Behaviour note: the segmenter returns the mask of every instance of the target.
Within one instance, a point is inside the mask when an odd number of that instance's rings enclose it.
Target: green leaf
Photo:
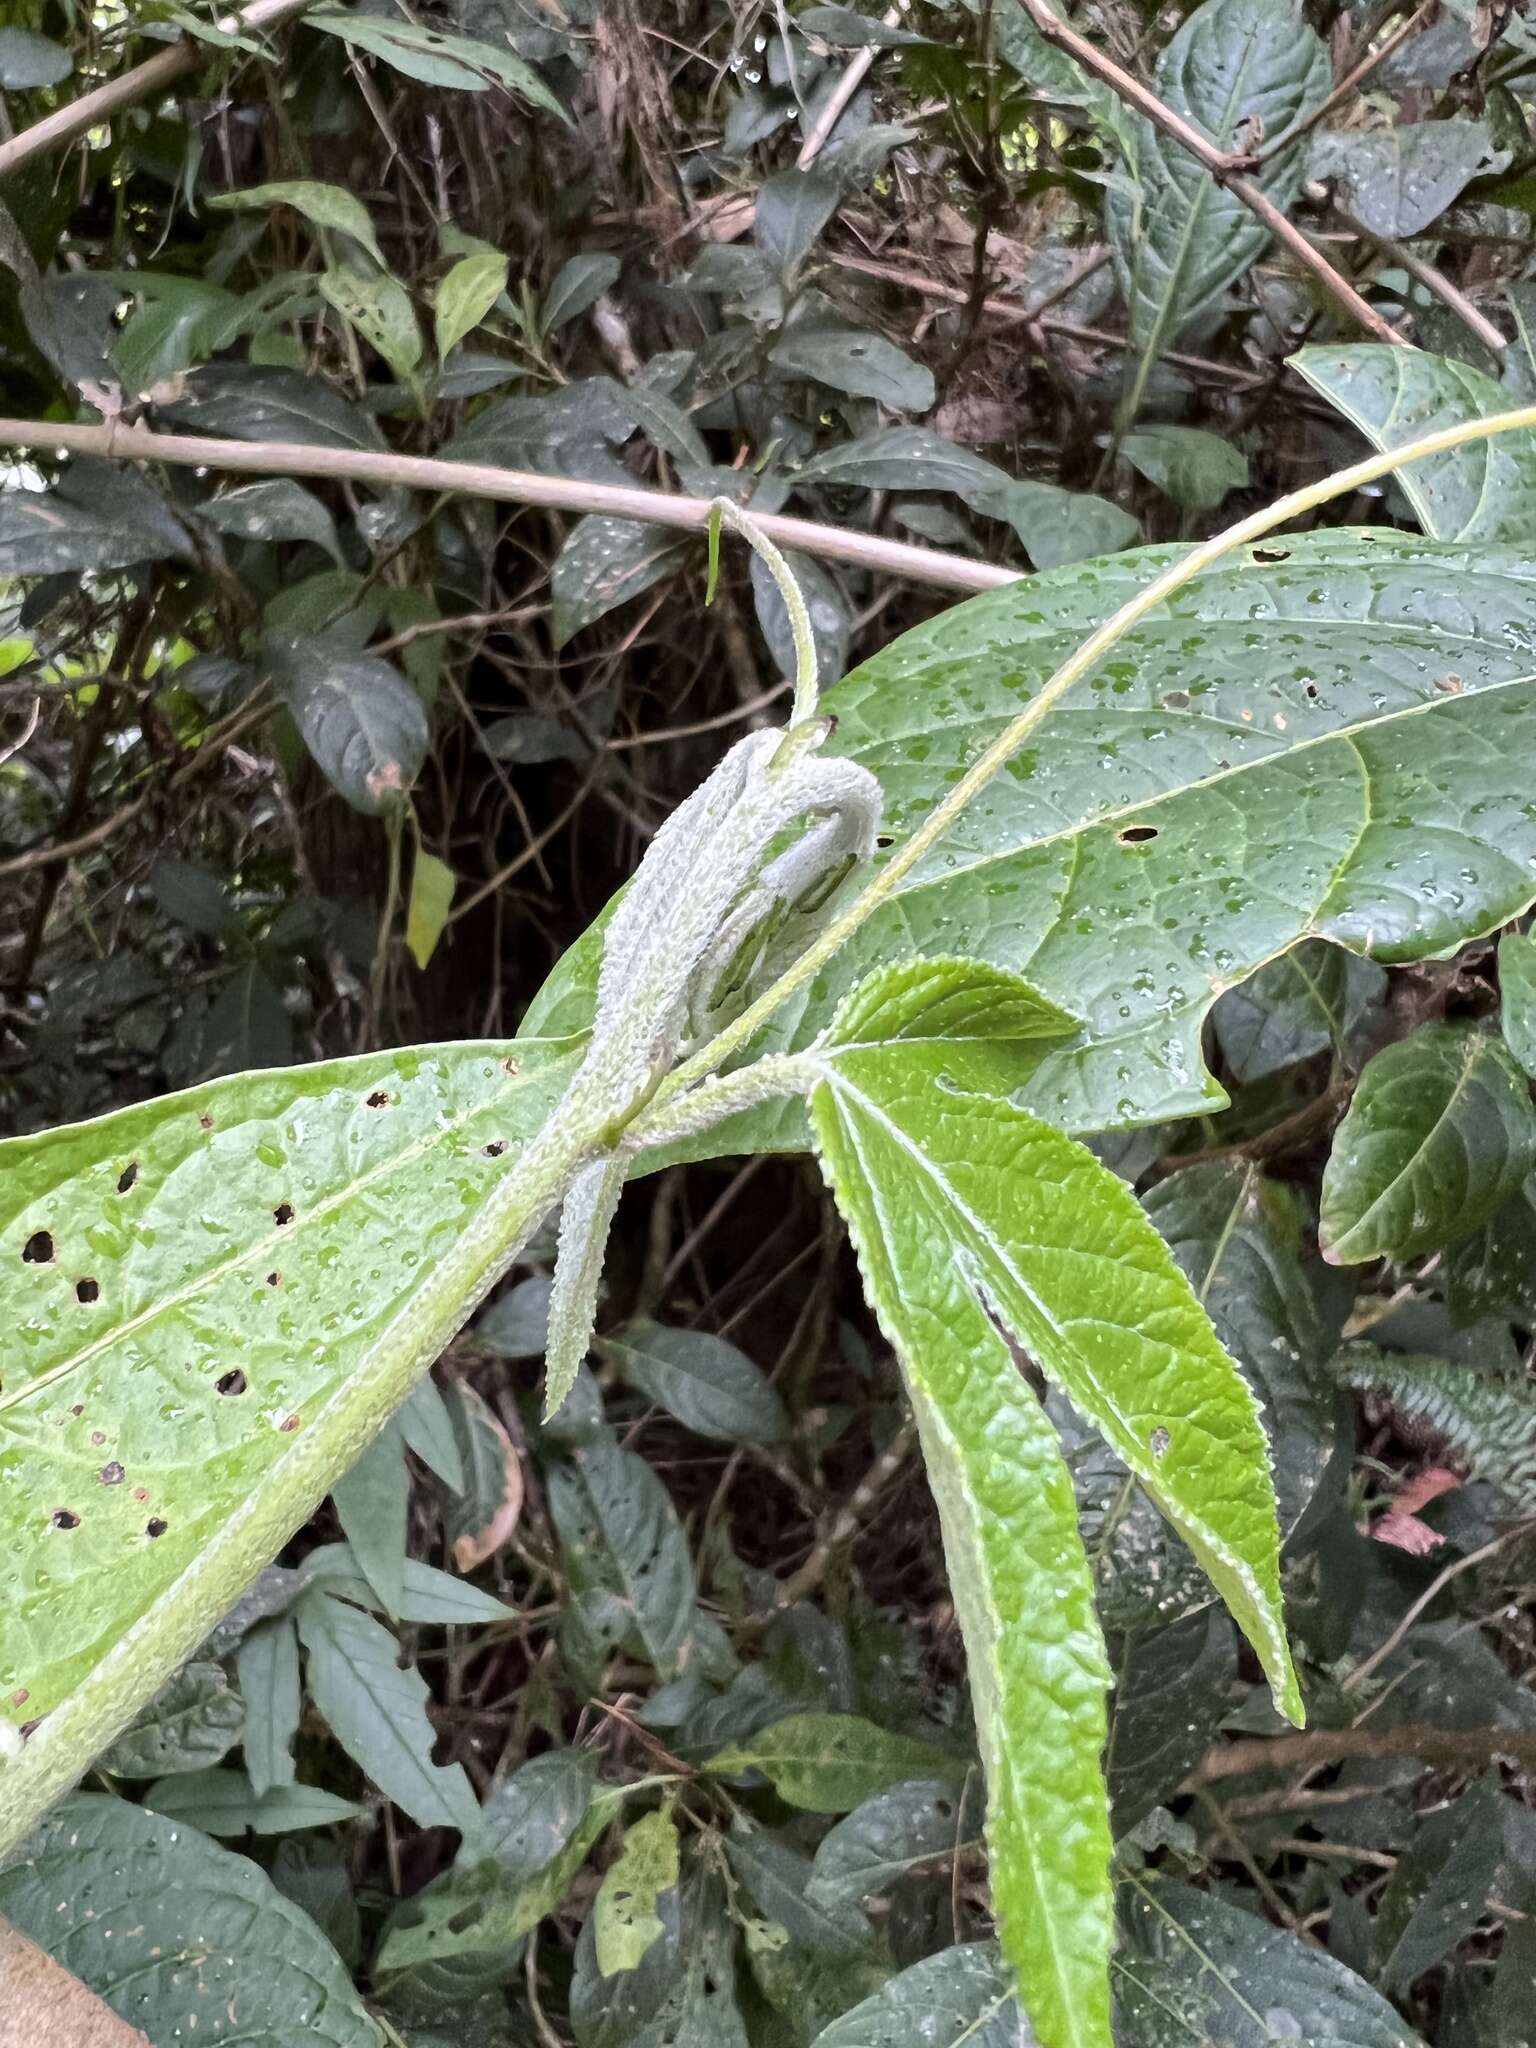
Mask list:
[[[436,288],[433,301],[436,348],[440,361],[483,321],[507,287],[510,259],[495,252],[466,255],[453,265]]]
[[[1321,941],[1306,941],[1219,998],[1212,1019],[1225,1063],[1239,1082],[1257,1081],[1330,1047],[1347,1064],[1356,1053],[1355,1038],[1364,1017],[1386,986],[1386,975],[1374,965]]]
[[[620,259],[607,253],[584,252],[570,258],[560,268],[545,293],[541,308],[541,324],[545,333],[553,333],[587,310],[617,282],[621,269]]]
[[[1442,1269],[1447,1304],[1458,1325],[1475,1324],[1484,1317],[1499,1316],[1529,1323],[1536,1319],[1536,1180],[1535,1176],[1495,1211],[1482,1227],[1447,1251]]]
[[[763,1773],[786,1803],[814,1812],[847,1813],[876,1791],[909,1778],[944,1773],[964,1777],[965,1761],[949,1757],[932,1743],[890,1733],[858,1715],[807,1711],[775,1722],[743,1742],[720,1750],[708,1759],[706,1768],[716,1775],[735,1775],[753,1770]]]
[[[1138,539],[1141,531],[1134,517],[1107,499],[1034,480],[1006,480],[1000,489],[975,489],[960,493],[973,509],[1011,524],[1037,570],[1046,571],[1079,561],[1122,550]]]
[[[720,1881],[709,1871],[695,1871],[677,1891],[663,1892],[657,1904],[664,1931],[634,1971],[606,1980],[596,1966],[594,1923],[590,1915],[578,1939],[569,2018],[579,2048],[748,2048],[748,2039],[735,1993],[737,1926],[727,1913]]]
[[[1421,1823],[1407,1852],[1401,1855],[1381,1897],[1376,1930],[1380,1963],[1377,1975],[1383,1991],[1403,1999],[1413,1981],[1443,1960],[1477,1926],[1504,1855],[1503,1818],[1506,1804],[1497,1770],[1490,1770],[1453,1802]]]
[[[534,1275],[520,1281],[495,1300],[474,1325],[475,1340],[501,1358],[516,1359],[542,1357],[547,1345],[549,1305],[552,1282],[547,1275]]]
[[[576,633],[666,577],[688,560],[689,542],[663,528],[600,515],[590,515],[577,521],[557,555],[551,577],[555,645],[562,648]]]
[[[655,1910],[659,1895],[679,1884],[680,1848],[676,1827],[668,1811],[659,1809],[644,1816],[626,1830],[619,1855],[604,1875],[592,1910],[597,1968],[604,1978],[636,1968],[655,1941],[666,1931]]]
[[[183,1667],[136,1718],[97,1763],[111,1775],[136,1779],[197,1770],[218,1762],[241,1737],[245,1719],[241,1697],[232,1691],[219,1664],[195,1661]]]
[[[1498,969],[1500,1000],[1500,1024],[1506,1044],[1527,1075],[1536,1078],[1536,938],[1508,931],[1499,938]]]
[[[345,187],[307,179],[266,183],[235,192],[210,195],[203,202],[212,209],[266,209],[285,204],[320,229],[343,232],[367,251],[382,269],[387,268],[368,209]]]
[[[664,1485],[646,1462],[600,1433],[554,1464],[548,1474],[548,1503],[572,1594],[584,1605],[587,1620],[599,1619],[603,1638],[626,1644],[648,1660],[662,1679],[675,1676],[695,1618],[695,1580],[687,1540]]]
[[[1472,1233],[1520,1186],[1536,1165],[1536,1118],[1528,1082],[1498,1037],[1467,1024],[1430,1023],[1379,1053],[1366,1065],[1349,1110],[1336,1131],[1321,1189],[1320,1241],[1325,1259],[1351,1266],[1381,1257],[1408,1259]]]
[[[398,1422],[390,1420],[332,1489],[332,1500],[353,1557],[384,1611],[394,1620],[400,1617],[408,1535],[409,1483]]]
[[[76,1794],[64,1799],[0,1870],[0,1911],[23,1932],[57,1955],[124,2020],[157,2042],[193,2039],[192,2022],[255,2048],[286,2048],[300,2038],[318,2048],[384,2048],[385,2033],[367,2013],[345,1967],[308,1915],[278,1892],[256,1862],[221,1849],[187,1826],[112,1797]]]
[[[310,1693],[333,1733],[376,1786],[421,1826],[443,1825],[469,1831],[477,1823],[478,1806],[461,1765],[435,1766],[430,1757],[437,1736],[426,1716],[428,1688],[417,1670],[399,1668],[397,1640],[380,1623],[344,1602],[311,1591],[295,1609],[299,1632],[308,1656],[307,1672]]]
[[[806,378],[845,394],[872,399],[893,410],[927,411],[935,401],[935,386],[931,372],[893,344],[876,335],[855,329],[791,329],[769,352],[770,363],[790,376]]]
[[[379,451],[385,444],[372,416],[342,397],[318,377],[288,369],[227,363],[206,365],[189,377],[182,395],[159,409],[170,423],[196,431],[254,441],[296,441],[309,445]]]
[[[809,253],[838,206],[842,193],[838,182],[828,175],[798,168],[781,172],[758,188],[754,229],[758,246],[776,261],[782,274],[792,273]]]
[[[484,91],[495,81],[570,123],[569,113],[535,70],[507,48],[403,20],[340,12],[306,12],[303,25],[327,32],[378,58],[403,75],[423,83],[459,90]]]
[[[24,91],[57,84],[70,75],[75,66],[68,51],[52,40],[21,27],[0,27],[0,91]]]
[[[952,1780],[929,1777],[903,1781],[872,1794],[827,1833],[817,1847],[805,1897],[814,1908],[829,1912],[845,1902],[859,1903],[890,1887],[911,1870],[929,1867],[942,1870],[945,1861],[979,1840],[983,1819],[982,1786],[978,1775],[959,1794]]]
[[[243,1749],[246,1769],[254,1792],[259,1799],[275,1788],[293,1785],[296,1775],[291,1743],[298,1730],[302,1709],[298,1635],[292,1616],[284,1614],[255,1626],[241,1641],[237,1653],[237,1672],[246,1714]]]
[[[907,2048],[918,2041],[926,2048],[1038,2048],[1037,2038],[1018,2007],[1011,1973],[994,1941],[951,1946],[905,1970],[817,2035],[812,2048]]]
[[[220,1836],[272,1835],[334,1825],[359,1816],[362,1807],[318,1788],[291,1783],[276,1785],[259,1797],[246,1771],[226,1768],[213,1768],[162,1779],[145,1791],[145,1805],[160,1815]]]
[[[413,864],[407,913],[406,944],[419,969],[427,968],[447,923],[456,887],[455,873],[445,862],[419,848]]]
[[[974,505],[978,494],[995,494],[1013,482],[1005,470],[927,428],[895,426],[875,430],[852,441],[840,443],[814,457],[795,473],[796,481],[860,485],[873,490],[945,490]]]
[[[391,664],[372,655],[350,655],[321,640],[285,648],[274,674],[306,745],[325,776],[352,807],[368,815],[383,815],[398,808],[421,768],[430,742],[430,723],[416,693]]]
[[[1119,451],[1141,475],[1172,499],[1184,511],[1195,515],[1213,511],[1232,490],[1246,488],[1250,477],[1246,456],[1217,435],[1195,428],[1158,424],[1137,429],[1122,439]]]
[[[1156,1806],[1170,1797],[1218,1736],[1237,1669],[1236,1644],[1231,1622],[1217,1609],[1183,1617],[1167,1627],[1152,1626],[1129,1636],[1120,1656],[1105,1764],[1116,1836],[1124,1835]]]
[[[1432,226],[1474,178],[1502,169],[1510,162],[1510,151],[1496,148],[1486,121],[1462,118],[1443,120],[1399,121],[1364,132],[1320,132],[1312,138],[1307,174],[1314,179],[1337,179],[1339,200],[1370,234],[1391,239],[1412,238]]]
[[[1146,2048],[1272,2048],[1277,2038],[1338,2048],[1423,2048],[1380,1994],[1329,1955],[1218,1896],[1167,1883],[1148,1886],[1127,1887],[1123,1945],[1116,1957],[1117,2021],[1125,2041]]]
[[[732,1872],[766,1921],[786,1935],[790,1943],[818,1957],[836,1958],[840,1964],[872,1951],[871,1928],[850,1885],[818,1893],[813,1890],[813,1862],[781,1837],[737,1814],[723,1844]],[[952,1787],[944,1787],[950,1794],[951,1828],[955,1811]]]
[[[405,1558],[397,1619],[406,1623],[469,1626],[507,1620],[516,1612],[491,1594],[454,1575],[414,1559]],[[321,1545],[307,1556],[302,1569],[304,1583],[375,1610],[379,1608],[378,1594],[356,1564],[349,1544]]]
[[[421,359],[422,343],[414,309],[407,289],[389,274],[368,275],[346,266],[328,269],[319,280],[322,296],[386,362],[397,377],[408,382]]]
[[[463,1460],[446,1400],[436,1381],[429,1374],[417,1382],[398,1413],[398,1428],[406,1446],[449,1490],[462,1490],[465,1478]]]
[[[819,675],[827,683],[844,673],[852,618],[838,583],[822,564],[807,556],[792,552],[786,556],[809,613]],[[765,562],[753,553],[749,571],[757,619],[780,675],[793,679],[798,665],[793,635],[784,598]]]
[[[60,491],[6,490],[0,494],[0,578],[51,575],[82,571],[102,572],[181,551],[115,508],[73,503]]]
[[[593,1802],[597,1759],[591,1751],[567,1748],[551,1751],[526,1763],[494,1788],[481,1811],[481,1841],[506,1875],[520,1883],[530,1881],[562,1855],[576,1835]],[[602,1806],[605,1818],[612,1809]]]
[[[731,1443],[782,1441],[789,1433],[789,1421],[780,1397],[755,1363],[726,1340],[705,1332],[673,1329],[645,1320],[630,1324],[602,1341],[602,1352],[618,1365],[626,1380],[700,1436]]]
[[[1084,1132],[1208,1111],[1226,1101],[1203,1062],[1202,1025],[1215,997],[1307,937],[1323,937],[1386,961],[1438,956],[1520,914],[1536,894],[1536,821],[1523,764],[1536,750],[1536,584],[1522,557],[1362,530],[1265,542],[1197,579],[1139,626],[1043,721],[1025,748],[817,979],[812,992],[761,1036],[761,1049],[809,1045],[850,985],[881,960],[965,946],[1084,1018],[1081,1039],[1048,1052],[1025,1100],[1053,1124]],[[906,634],[857,670],[823,701],[840,722],[832,745],[877,773],[885,791],[883,829],[898,845],[932,807],[936,792],[990,742],[1083,636],[1173,557],[1145,548],[979,596]],[[601,952],[582,940],[531,1008],[526,1029],[581,1029]],[[805,1142],[798,1104],[735,1123],[690,1154]]]
[[[269,542],[284,540],[306,540],[324,549],[341,567],[343,563],[337,534],[329,510],[310,492],[289,477],[259,480],[218,493],[198,506],[198,516],[218,531],[246,541]]]
[[[1129,343],[1137,364],[1125,414],[1133,417],[1152,366],[1190,324],[1213,310],[1268,246],[1270,230],[1178,142],[1141,115],[1131,128],[1130,176],[1106,186],[1105,222],[1122,291],[1130,310]],[[1241,150],[1259,136],[1277,137],[1322,100],[1333,84],[1328,51],[1290,0],[1205,0],[1184,21],[1160,54],[1153,81],[1158,98],[1222,151]],[[1294,143],[1268,159],[1251,179],[1282,212],[1290,209],[1305,173],[1305,149]]]
[[[827,1078],[812,1099],[813,1120],[841,1207],[851,1211],[877,1307],[914,1374],[932,1337],[915,1338],[905,1293],[922,1281],[927,1317],[960,1328],[997,1322],[1025,1347],[1136,1476],[1186,1540],[1259,1653],[1281,1709],[1299,1720],[1301,1708],[1281,1614],[1274,1494],[1256,1404],[1192,1289],[1127,1187],[1087,1151],[1004,1098],[962,1091],[978,1085],[941,1042],[862,1043],[872,1017],[881,1021],[908,1000],[925,1005],[936,962],[881,970],[843,1004],[825,1057]],[[1001,977],[952,962],[957,997],[971,972],[984,993]],[[932,1271],[936,1257],[950,1264],[941,1281]]]
[[[308,1419],[337,1395],[515,1161],[484,1156],[487,1144],[515,1146],[537,1128],[568,1078],[573,1060],[561,1047],[493,1044],[382,1053],[219,1081],[82,1124],[0,1143],[0,1261],[15,1327],[36,1333],[7,1363],[0,1405],[8,1440],[26,1444],[26,1475],[0,1505],[0,1709],[17,1722],[47,1713],[198,1559],[209,1534],[260,1490]],[[302,1169],[293,1133],[304,1129]]]
[[[1507,411],[1514,400],[1505,387],[1472,366],[1418,350],[1366,344],[1337,347],[1309,347],[1292,356],[1289,363],[1379,450],[1394,448],[1463,421]],[[1445,541],[1526,544],[1536,515],[1536,431],[1525,429],[1473,442],[1395,472],[1426,534]]]

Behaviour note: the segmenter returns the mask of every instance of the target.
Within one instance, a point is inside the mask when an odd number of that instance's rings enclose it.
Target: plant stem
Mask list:
[[[1283,497],[1190,550],[1166,568],[1099,627],[1057,668],[1031,701],[984,750],[917,831],[900,846],[847,907],[741,1015],[667,1077],[652,1100],[656,1110],[725,1062],[794,994],[826,966],[853,933],[885,902],[1061,699],[1135,625],[1177,591],[1235,549],[1320,506],[1410,464],[1506,432],[1536,428],[1536,405],[1460,423],[1365,459]]]
[[[192,1653],[292,1534],[315,1510],[504,1271],[594,1146],[606,1114],[567,1095],[559,1117],[549,1117],[423,1288],[382,1332],[365,1368],[340,1385],[294,1437],[291,1447],[229,1517],[213,1529],[194,1563],[111,1647],[67,1699],[42,1721],[18,1756],[0,1764],[0,1854],[18,1842],[155,1691]]]

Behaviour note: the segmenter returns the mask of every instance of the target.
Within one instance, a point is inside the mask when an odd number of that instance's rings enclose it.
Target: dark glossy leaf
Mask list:
[[[1248,461],[1241,451],[1215,434],[1188,427],[1160,424],[1140,428],[1122,438],[1119,451],[1136,470],[1189,514],[1202,514],[1212,512],[1232,490],[1245,488],[1249,480]]]
[[[200,516],[221,532],[243,540],[267,542],[286,540],[305,540],[326,550],[340,565],[341,557],[334,524],[327,509],[312,493],[291,479],[276,478],[260,480],[225,491],[205,501],[199,509]]]
[[[1491,1770],[1448,1806],[1421,1823],[1407,1852],[1398,1861],[1379,1904],[1377,1932],[1381,1988],[1392,1996],[1402,1997],[1414,1979],[1443,1960],[1477,1925],[1504,1853],[1502,1818],[1505,1803],[1498,1774]]]
[[[417,694],[389,663],[374,656],[342,654],[322,641],[286,651],[275,676],[307,746],[325,776],[352,807],[369,815],[382,815],[398,808],[421,768],[430,740],[430,725]]]
[[[590,1920],[583,1926],[577,1947],[569,2016],[578,2048],[747,2048],[748,2038],[735,1995],[733,1956],[737,1928],[726,1912],[720,1882],[700,1871],[657,1901],[664,1931],[637,1968],[611,1980],[603,1978],[596,1965],[594,1931]]]
[[[608,254],[588,252],[571,257],[561,266],[545,293],[541,310],[542,324],[546,332],[553,333],[586,311],[617,282],[621,269],[620,259]]]
[[[1127,1637],[1118,1665],[1105,1762],[1115,1833],[1122,1836],[1171,1795],[1217,1737],[1237,1670],[1235,1634],[1226,1615],[1215,1609],[1185,1617],[1164,1628],[1152,1627]]]
[[[1377,1257],[1407,1259],[1467,1235],[1489,1219],[1536,1167],[1536,1117],[1527,1080],[1497,1037],[1468,1025],[1434,1023],[1380,1052],[1367,1064],[1349,1110],[1335,1135],[1323,1182],[1320,1236],[1325,1257],[1337,1264],[1358,1264]]]
[[[571,1070],[563,1049],[519,1046],[516,1062],[497,1045],[380,1053],[286,1072],[245,1075],[0,1147],[0,1265],[15,1326],[37,1334],[9,1352],[2,1400],[7,1432],[27,1442],[27,1481],[7,1491],[0,1548],[4,1627],[0,1699],[16,1721],[48,1712],[175,1579],[195,1570],[209,1532],[259,1486],[313,1411],[336,1392],[501,1180],[511,1161],[485,1157],[486,1144],[518,1143],[538,1126]],[[41,1232],[53,1249],[49,1259],[21,1256]],[[294,1157],[298,1121],[305,1133],[302,1173]],[[88,1277],[97,1291],[87,1303],[76,1289]]]
[[[598,1618],[602,1635],[616,1645],[622,1642],[649,1661],[662,1679],[675,1676],[695,1617],[695,1581],[687,1540],[663,1483],[644,1460],[599,1434],[551,1467],[548,1477],[548,1501],[573,1595],[586,1602],[586,1615]]]
[[[591,514],[577,522],[557,556],[551,578],[555,640],[560,647],[581,630],[675,571],[689,557],[689,543],[665,528]]]
[[[196,1660],[181,1669],[97,1762],[110,1775],[138,1779],[196,1770],[215,1764],[241,1739],[245,1716],[241,1697],[230,1689],[221,1666]]]
[[[618,1365],[626,1380],[698,1434],[722,1442],[777,1442],[789,1434],[789,1420],[779,1396],[755,1363],[734,1346],[711,1333],[668,1328],[651,1321],[633,1322],[603,1341],[603,1353]]]
[[[549,1304],[552,1282],[547,1275],[534,1275],[520,1281],[496,1299],[474,1325],[475,1339],[501,1358],[516,1359],[542,1357],[547,1345]]]
[[[813,2048],[908,2048],[919,2041],[927,2048],[1039,2048],[1035,2037],[1018,2007],[1010,1972],[994,1942],[952,1946],[910,1967],[817,2035]]]
[[[1136,2048],[1268,2048],[1279,2039],[1318,2044],[1318,2048],[1422,2048],[1422,2044],[1378,1993],[1326,1953],[1223,1899],[1174,1884],[1137,1885],[1125,1890],[1124,1941],[1115,1961],[1118,2025]]]
[[[227,363],[207,365],[190,376],[184,394],[158,410],[177,427],[252,441],[294,441],[312,445],[367,450],[383,449],[383,439],[373,418],[318,379],[293,370]]]
[[[846,667],[851,621],[848,606],[836,581],[827,569],[810,557],[793,553],[787,557],[808,607],[820,678],[825,686],[842,675]],[[793,635],[783,598],[761,558],[753,554],[750,570],[756,616],[781,677],[794,678],[797,666]]]
[[[384,2032],[367,2013],[345,1967],[307,1914],[281,1895],[254,1861],[222,1850],[185,1824],[100,1794],[75,1794],[65,1800],[0,1869],[0,1909],[13,1924],[58,1955],[125,2020],[157,2041],[192,2040],[194,2020],[209,2040],[238,2040],[252,2048],[287,2048],[299,2038],[323,2048],[384,2048]]]
[[[890,1886],[912,1870],[930,1866],[942,1872],[953,1855],[979,1841],[983,1820],[983,1789],[978,1773],[960,1791],[952,1779],[930,1777],[903,1781],[872,1794],[830,1830],[817,1847],[806,1893],[810,1904],[830,1910],[846,1903],[859,1903]]]
[[[409,1557],[404,1562],[398,1619],[407,1623],[470,1626],[509,1619],[514,1611],[493,1595],[455,1575]],[[379,1612],[378,1596],[359,1568],[349,1544],[320,1545],[306,1557],[302,1574],[304,1583]]]
[[[756,238],[760,247],[775,259],[783,273],[793,271],[808,254],[838,205],[842,190],[836,180],[824,174],[793,168],[770,179],[758,189],[756,208]]]
[[[848,395],[873,399],[892,410],[925,411],[934,404],[935,386],[930,370],[881,337],[856,330],[823,328],[794,328],[770,350],[770,362],[788,376],[809,379]]]
[[[298,1605],[295,1616],[307,1656],[307,1678],[313,1700],[336,1736],[377,1787],[422,1826],[442,1825],[468,1831],[478,1819],[477,1803],[461,1765],[435,1766],[430,1757],[436,1738],[426,1714],[428,1690],[418,1671],[398,1667],[399,1644],[380,1623],[344,1602],[311,1591]]]
[[[1367,344],[1302,349],[1291,360],[1293,367],[1380,449],[1393,448],[1459,422],[1508,410],[1514,399],[1503,385],[1471,366],[1422,351]],[[1449,541],[1526,543],[1536,511],[1536,432],[1526,429],[1476,441],[1395,472],[1426,534]]]
[[[298,1729],[302,1708],[298,1637],[292,1617],[285,1614],[260,1623],[245,1636],[237,1653],[237,1669],[246,1718],[243,1747],[246,1769],[256,1796],[295,1783],[292,1743]]]
[[[1460,118],[1443,120],[1398,121],[1362,132],[1319,132],[1312,138],[1308,167],[1310,177],[1337,180],[1337,198],[1371,235],[1394,239],[1412,238],[1434,224],[1474,178],[1505,168],[1511,153],[1495,146],[1486,121]]]
[[[973,509],[1011,524],[1037,570],[1045,571],[1127,548],[1141,536],[1135,517],[1110,501],[1090,493],[1065,490],[1046,482],[1005,480],[998,489],[977,488],[961,494]]]
[[[59,490],[8,489],[0,493],[0,576],[41,576],[75,572],[102,572],[187,551],[185,535],[177,545],[157,528],[147,529],[133,517],[131,508],[73,502]]]
[[[260,1796],[245,1771],[227,1768],[210,1768],[163,1779],[146,1789],[145,1806],[168,1819],[180,1821],[214,1835],[236,1837],[252,1832],[264,1836],[331,1826],[358,1817],[362,1808],[325,1790],[290,1782],[276,1785]]]
[[[1376,965],[1321,941],[1306,941],[1219,998],[1211,1017],[1226,1065],[1239,1082],[1257,1081],[1330,1047],[1341,1060],[1351,1062],[1361,1021],[1386,987],[1386,975]]]
[[[386,1614],[398,1620],[402,1604],[409,1503],[409,1483],[398,1420],[392,1417],[332,1489],[332,1500],[353,1560]]]

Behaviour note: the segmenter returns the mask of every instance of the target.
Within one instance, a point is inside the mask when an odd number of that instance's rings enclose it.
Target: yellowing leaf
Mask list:
[[[407,914],[406,944],[418,967],[424,970],[428,965],[445,927],[456,887],[456,881],[452,869],[439,859],[423,850],[418,850],[415,860]]]
[[[635,1968],[666,1929],[654,1910],[660,1894],[678,1885],[680,1870],[678,1833],[668,1810],[659,1810],[645,1815],[626,1831],[620,1855],[605,1874],[592,1911],[596,1957],[600,1973],[606,1978]]]
[[[468,254],[455,263],[439,283],[434,296],[435,338],[439,359],[445,358],[455,345],[478,326],[507,287],[509,264],[507,257],[495,252]]]

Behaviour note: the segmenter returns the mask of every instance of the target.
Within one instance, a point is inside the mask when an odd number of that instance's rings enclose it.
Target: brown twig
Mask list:
[[[147,2036],[112,2012],[93,1992],[38,1946],[5,1921],[0,1921],[0,2048],[35,2048],[45,2042],[52,2048],[152,2048]]]
[[[1403,243],[1376,235],[1355,217],[1335,202],[1335,211],[1351,230],[1390,261],[1405,269],[1450,311],[1482,345],[1497,357],[1501,357],[1508,345],[1506,336],[1457,286],[1429,261]]]
[[[1222,151],[1119,64],[1059,19],[1044,0],[1018,0],[1042,38],[1067,54],[1196,158],[1215,180],[1246,206],[1317,280],[1349,316],[1377,341],[1396,346],[1409,345],[1354,289],[1246,173],[1257,165],[1256,157]]]
[[[1356,1727],[1314,1730],[1271,1738],[1245,1738],[1224,1743],[1210,1750],[1186,1782],[1192,1787],[1262,1770],[1313,1769],[1341,1761],[1413,1759],[1438,1767],[1482,1767],[1499,1757],[1508,1757],[1526,1770],[1536,1769],[1536,1730],[1495,1727],[1459,1729],[1409,1723],[1393,1728]]]
[[[184,37],[152,57],[62,107],[0,145],[0,180],[5,178],[35,156],[72,141],[129,107],[152,97],[182,77],[200,68],[212,56],[214,46],[192,37]],[[252,4],[220,20],[219,28],[231,33],[248,33],[274,28],[312,4],[314,0],[252,0]]]
[[[638,488],[546,476],[481,464],[285,442],[254,442],[157,432],[123,424],[91,425],[0,419],[0,446],[60,449],[115,460],[146,461],[258,475],[294,475],[468,495],[579,514],[598,514],[688,531],[704,531],[710,515],[709,500]],[[940,588],[976,592],[1020,580],[1017,572],[943,552],[780,514],[757,513],[757,524],[782,546]]]

